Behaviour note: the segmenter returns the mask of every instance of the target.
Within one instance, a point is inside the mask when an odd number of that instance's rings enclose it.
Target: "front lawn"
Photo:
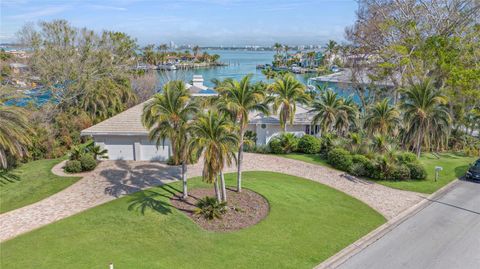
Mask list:
[[[378,183],[390,187],[398,189],[423,193],[433,193],[455,179],[463,176],[468,168],[470,163],[474,162],[478,158],[472,157],[468,157],[461,154],[451,153],[438,153],[439,159],[432,154],[426,153],[421,156],[419,162],[423,164],[427,172],[427,178],[424,180],[410,180],[402,181],[380,180],[373,180]],[[326,160],[321,158],[318,154],[310,154],[292,153],[290,154],[278,155],[287,158],[299,160],[314,164],[331,167]],[[434,170],[436,166],[442,166],[444,170],[440,172],[439,180],[435,182],[434,180],[435,174]]]
[[[17,178],[3,179],[0,180],[0,213],[2,213],[28,205],[34,203],[62,190],[74,183],[80,178],[76,177],[62,177],[54,175],[51,171],[54,165],[58,164],[62,159],[51,159],[49,160],[43,160],[33,161],[22,165],[18,168],[13,170],[12,173],[17,176]]]
[[[1,244],[0,268],[62,268],[107,268],[110,261],[118,268],[311,268],[318,264],[385,222],[384,217],[365,204],[341,192],[313,181],[282,174],[267,172],[244,172],[244,186],[261,194],[270,202],[270,214],[259,223],[246,229],[232,232],[212,232],[203,230],[184,214],[171,206],[169,198],[181,189],[180,182],[154,188],[118,199],[10,240]],[[197,178],[188,182],[191,188],[208,187]],[[227,174],[226,178],[228,186],[235,186],[235,174]],[[146,209],[142,215],[142,208]]]

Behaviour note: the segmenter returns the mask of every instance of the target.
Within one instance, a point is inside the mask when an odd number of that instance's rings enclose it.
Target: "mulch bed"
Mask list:
[[[268,202],[264,197],[253,191],[244,188],[240,194],[231,189],[227,189],[227,212],[222,217],[222,219],[217,219],[209,220],[200,215],[194,214],[198,200],[207,196],[215,196],[214,188],[203,188],[201,189],[197,189],[189,190],[189,196],[187,200],[182,200],[181,195],[172,197],[171,201],[172,205],[184,213],[205,230],[225,232],[239,230],[253,225],[259,222],[267,216],[269,212],[269,206]]]

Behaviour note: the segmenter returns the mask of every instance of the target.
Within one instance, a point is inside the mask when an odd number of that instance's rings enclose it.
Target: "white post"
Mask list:
[[[109,269],[114,269],[114,266],[112,262],[109,264]]]

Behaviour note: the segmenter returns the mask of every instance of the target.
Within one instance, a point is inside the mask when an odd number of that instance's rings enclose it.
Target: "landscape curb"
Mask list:
[[[332,269],[336,268],[361,251],[381,238],[389,232],[408,219],[435,201],[432,201],[442,196],[452,189],[456,185],[458,184],[459,180],[455,178],[455,180],[446,185],[427,197],[422,197],[423,199],[418,203],[407,209],[395,217],[353,243],[336,254],[315,267],[313,269]]]

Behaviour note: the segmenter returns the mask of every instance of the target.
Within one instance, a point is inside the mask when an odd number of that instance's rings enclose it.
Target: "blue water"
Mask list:
[[[222,80],[228,78],[239,80],[248,74],[252,74],[252,81],[256,82],[262,80],[267,81],[265,77],[256,66],[260,64],[271,64],[274,56],[275,52],[271,51],[254,51],[232,50],[205,50],[210,54],[220,54],[220,62],[227,63],[229,66],[202,68],[185,70],[163,71],[159,71],[161,84],[171,79],[178,79],[186,81],[190,81],[194,75],[202,75],[205,81],[204,85],[211,87],[213,86],[212,79],[217,79]],[[309,77],[314,76],[314,74],[302,75],[297,75],[297,77],[300,81],[306,84]]]
[[[271,51],[254,51],[232,50],[205,50],[210,54],[220,54],[220,61],[228,64],[227,66],[192,69],[186,70],[162,71],[158,71],[159,77],[159,87],[169,80],[178,79],[188,82],[193,78],[193,75],[203,75],[205,86],[213,87],[212,79],[217,79],[222,80],[228,78],[239,80],[248,74],[252,74],[252,81],[254,82],[262,80],[268,82],[265,77],[256,66],[260,64],[271,64],[275,52]],[[26,106],[31,101],[37,105],[42,105],[51,100],[52,96],[49,90],[37,88],[25,93],[26,97],[12,100],[7,103],[9,105]],[[315,76],[315,74],[297,74],[297,79],[306,84],[309,77]]]

